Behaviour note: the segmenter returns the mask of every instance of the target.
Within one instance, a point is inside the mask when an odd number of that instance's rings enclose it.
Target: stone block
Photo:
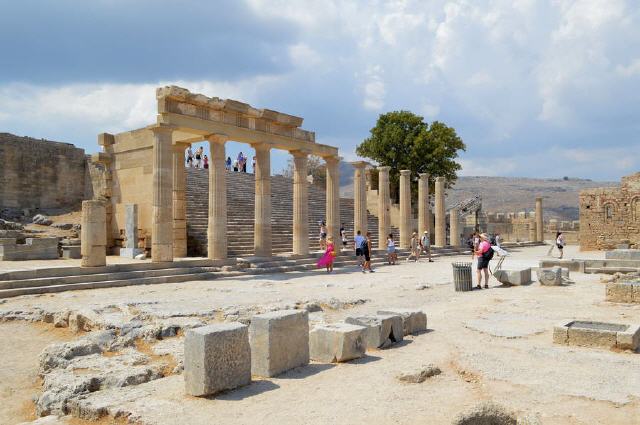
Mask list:
[[[623,303],[634,303],[634,287],[640,288],[640,283],[624,282],[609,282],[606,286],[606,301],[612,302]],[[640,300],[636,301],[640,303]]]
[[[561,344],[578,346],[608,348],[611,349],[615,348],[636,350],[640,341],[640,325],[634,325],[632,326],[624,324],[608,323],[592,321],[583,321],[577,320],[566,323],[561,323],[554,327],[553,336],[553,342]]]
[[[377,314],[397,315],[401,316],[403,325],[403,334],[404,336],[412,334],[416,334],[427,330],[427,317],[425,313],[419,309],[399,308],[390,308],[392,309],[379,310]]]
[[[129,258],[133,259],[144,252],[142,249],[134,248],[121,248],[119,252],[120,257]]]
[[[616,333],[618,334],[615,336],[617,337],[616,342],[617,348],[622,349],[636,351],[640,346],[640,324],[630,326],[626,331]]]
[[[317,325],[310,333],[309,337],[310,357],[315,361],[332,363],[337,362],[343,362],[362,357],[365,355],[366,346],[365,342],[367,327],[343,323],[336,323],[334,324],[325,324]]]
[[[68,259],[78,259],[82,258],[81,251],[81,246],[77,245],[76,246],[68,245],[66,246],[62,246],[62,251],[63,253],[62,257]]]
[[[563,322],[553,327],[553,342],[559,344],[564,344],[564,345],[568,344],[568,327],[566,326],[566,322]]]
[[[82,256],[81,266],[86,267],[94,267],[106,265],[106,211],[104,204],[100,201],[91,200],[82,202],[81,250]]]
[[[605,254],[605,259],[610,260],[608,259],[625,260],[635,260],[640,261],[640,249],[614,249],[616,250],[606,251]]]
[[[531,268],[524,268],[526,269],[502,270],[498,270],[493,273],[494,277],[500,282],[506,285],[514,285],[519,286],[525,284],[531,283]]]
[[[568,328],[568,340],[570,345],[574,345],[590,347],[596,347],[613,348],[616,346],[617,336],[615,331],[602,330],[578,328],[573,326]]]
[[[221,323],[187,330],[185,337],[184,356],[184,374],[186,393],[195,396],[205,396],[246,385],[251,382],[251,349],[249,343],[247,326],[240,323]]]
[[[249,332],[251,348],[251,362],[252,374],[269,378],[293,368],[309,364],[309,328],[307,311],[301,310],[283,310],[256,315],[252,317]]]
[[[367,327],[366,338],[366,345],[367,349],[385,348],[395,343],[402,341],[404,333],[403,329],[402,318],[398,315],[377,314],[379,315],[372,315],[353,317],[349,317],[345,319],[346,323]]]
[[[562,275],[562,268],[557,266],[550,268],[541,268],[536,271],[538,281],[541,285],[546,286],[561,286],[563,282]]]

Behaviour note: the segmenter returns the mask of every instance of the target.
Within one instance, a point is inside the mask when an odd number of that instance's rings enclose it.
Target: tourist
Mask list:
[[[425,230],[421,238],[420,243],[421,247],[421,251],[423,251],[427,254],[428,262],[433,262],[431,255],[430,242],[429,232]]]
[[[208,169],[209,167],[208,159],[207,155],[204,155],[203,162],[204,169]]]
[[[337,254],[335,250],[335,246],[333,240],[333,239],[330,235],[327,240],[326,250],[323,256],[318,260],[317,265],[319,267],[326,267],[327,273],[333,272],[333,264],[334,258]]]
[[[239,170],[239,165],[238,160],[234,160],[233,165],[233,170],[234,172],[238,172]]]
[[[256,166],[256,157],[255,154],[252,158],[252,169],[254,174],[255,174]]]
[[[193,161],[194,157],[193,152],[191,147],[190,146],[187,150],[187,166],[191,168],[192,166],[193,168]]]
[[[355,237],[354,238],[354,244],[356,259],[358,261],[358,265],[364,272],[364,256],[363,252],[362,247],[364,243],[365,239],[362,235],[360,230],[358,230]]]
[[[410,255],[408,256],[406,261],[410,261],[412,257],[416,263],[417,262],[419,258],[420,254],[420,250],[417,232],[413,232],[412,235],[410,242]]]
[[[556,245],[560,253],[559,259],[563,259],[563,249],[565,245],[566,245],[564,236],[562,232],[557,232],[556,239]]]
[[[343,222],[340,228],[340,235],[343,249],[346,249],[347,245],[347,240],[345,227]]]
[[[203,152],[203,147],[201,146],[196,150],[195,157],[195,167],[200,169],[202,160]]]
[[[499,248],[501,248],[501,241],[502,243],[501,237],[499,233],[495,233],[494,240],[494,245],[498,247]]]
[[[485,279],[485,283],[484,288],[488,289],[489,274],[488,270],[489,266],[489,263],[493,256],[494,252],[489,241],[489,236],[485,233],[479,234],[480,243],[478,244],[478,248],[473,252],[477,258],[477,289],[482,289],[481,283],[482,281],[482,273],[484,270]]]
[[[326,227],[325,221],[321,221],[320,223],[319,232],[319,239],[320,249],[322,250],[326,249],[327,228]]]
[[[243,153],[244,152],[240,152],[238,155],[237,159],[239,167],[239,171],[247,172],[246,171],[246,158]]]
[[[395,265],[397,261],[397,254],[392,232],[388,235],[386,247],[387,245],[387,256],[388,264],[391,265]]]
[[[372,244],[371,233],[367,232],[362,245],[362,253],[364,257],[364,263],[362,271],[364,274],[367,269],[370,273],[374,272],[371,267],[371,260],[370,256]]]
[[[225,168],[227,171],[231,171],[232,167],[232,161],[230,157],[228,156],[225,162]]]

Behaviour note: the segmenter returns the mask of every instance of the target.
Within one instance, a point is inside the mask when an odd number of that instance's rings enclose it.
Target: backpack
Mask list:
[[[494,254],[494,252],[493,248],[490,247],[489,250],[488,250],[482,254],[483,259],[487,261],[489,261],[493,258]]]

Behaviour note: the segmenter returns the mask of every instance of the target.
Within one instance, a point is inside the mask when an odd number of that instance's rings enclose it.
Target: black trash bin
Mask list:
[[[472,263],[468,262],[452,262],[453,270],[454,283],[455,291],[472,291]]]

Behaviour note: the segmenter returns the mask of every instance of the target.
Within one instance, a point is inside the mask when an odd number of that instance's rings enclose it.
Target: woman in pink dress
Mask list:
[[[326,267],[327,272],[329,273],[333,271],[333,262],[336,255],[333,239],[330,235],[327,239],[327,243],[326,250],[322,257],[317,261],[317,267]]]

